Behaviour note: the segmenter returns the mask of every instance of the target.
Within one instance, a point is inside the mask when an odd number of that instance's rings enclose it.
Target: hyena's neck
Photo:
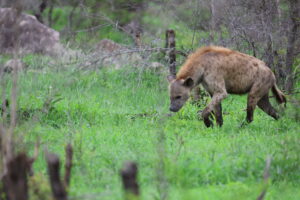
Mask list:
[[[181,68],[177,74],[176,78],[177,80],[181,79],[185,80],[190,77],[191,78],[192,78],[195,84],[193,85],[196,86],[202,82],[204,70],[202,69],[204,68],[198,65],[185,65],[181,67]]]

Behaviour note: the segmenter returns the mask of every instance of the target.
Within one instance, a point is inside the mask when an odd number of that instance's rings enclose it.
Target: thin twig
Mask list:
[[[85,29],[78,30],[74,31],[71,32],[75,33],[86,32],[94,31],[101,28],[112,25],[110,24],[101,24],[99,25]]]
[[[257,200],[263,200],[267,191],[268,187],[269,178],[270,174],[271,158],[271,156],[267,156],[266,161],[266,165],[264,171],[263,180],[264,178],[264,187],[262,191],[258,197]]]

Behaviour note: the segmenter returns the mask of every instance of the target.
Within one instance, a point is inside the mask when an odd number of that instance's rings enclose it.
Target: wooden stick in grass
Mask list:
[[[171,29],[166,31],[166,48],[167,48],[171,49],[168,51],[169,63],[169,74],[173,76],[176,76],[176,52],[175,45],[176,47],[175,38],[175,31]]]
[[[18,155],[14,156],[8,161],[7,166],[7,170],[6,174],[2,178],[4,188],[4,192],[9,200],[27,200],[28,198],[28,185],[27,181],[28,165],[28,158],[25,153],[19,153]]]
[[[51,187],[54,199],[57,200],[66,200],[67,198],[67,193],[63,184],[60,178],[59,167],[60,169],[60,162],[58,156],[54,154],[49,153],[48,152],[46,156],[47,158],[48,170]]]
[[[71,143],[70,145],[69,143],[66,147],[66,153],[65,170],[64,183],[66,188],[68,188],[70,184],[71,170],[72,166],[73,150]]]
[[[125,192],[125,199],[127,200],[138,199],[139,193],[139,186],[137,182],[137,174],[138,170],[137,165],[135,162],[126,162],[124,166],[121,170],[121,174],[123,185]]]

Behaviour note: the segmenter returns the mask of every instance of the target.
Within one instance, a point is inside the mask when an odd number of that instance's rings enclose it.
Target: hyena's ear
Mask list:
[[[193,79],[190,77],[188,77],[188,78],[184,80],[183,85],[184,86],[189,88],[193,87],[194,83]]]
[[[176,79],[176,76],[174,75],[169,75],[168,74],[167,79],[169,83]]]

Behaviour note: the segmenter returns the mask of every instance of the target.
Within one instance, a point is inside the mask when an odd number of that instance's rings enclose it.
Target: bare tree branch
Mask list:
[[[266,164],[265,166],[263,178],[264,180],[264,188],[261,193],[258,197],[257,200],[263,200],[267,191],[268,187],[269,178],[270,174],[271,158],[270,156],[267,156],[266,160]]]

